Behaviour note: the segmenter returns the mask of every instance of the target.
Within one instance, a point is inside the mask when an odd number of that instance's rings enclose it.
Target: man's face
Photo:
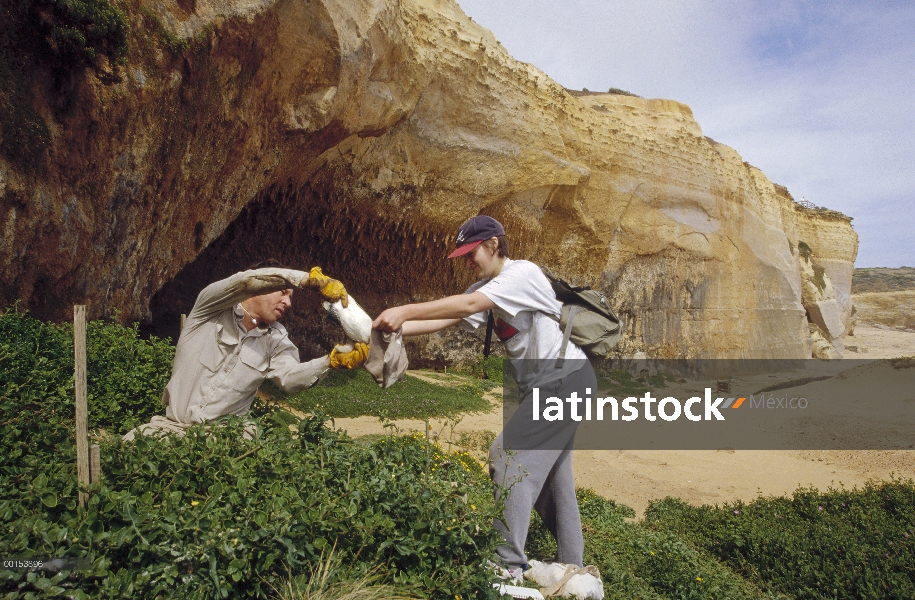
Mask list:
[[[291,305],[292,289],[286,289],[249,298],[244,304],[249,313],[256,318],[258,325],[269,325],[275,323]]]

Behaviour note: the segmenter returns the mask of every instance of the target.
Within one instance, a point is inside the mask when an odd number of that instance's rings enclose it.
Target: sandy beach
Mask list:
[[[702,451],[649,450],[627,451],[612,450],[590,451],[581,450],[575,452],[574,463],[577,484],[633,508],[640,517],[651,500],[674,496],[693,504],[721,504],[738,500],[751,501],[759,496],[779,496],[790,494],[799,487],[815,487],[822,490],[832,487],[860,487],[869,481],[915,476],[915,450],[875,451],[706,450]],[[863,359],[892,358],[915,355],[915,333],[859,323],[854,336],[846,337],[846,346],[856,346],[858,351],[846,351],[846,358]],[[484,439],[486,435],[494,436],[502,427],[501,388],[492,392],[495,409],[491,413],[464,415],[457,423],[435,420],[429,422],[432,433],[446,447],[456,448],[460,439]],[[354,436],[385,433],[376,418],[363,417],[352,419],[336,419],[336,427],[344,429]],[[425,421],[396,421],[399,430],[425,432]],[[436,373],[410,372],[415,377],[437,379]],[[813,384],[843,386],[847,383],[837,379]]]
[[[856,359],[883,359],[915,355],[915,332],[902,331],[883,325],[860,324],[855,327],[855,335],[845,337],[846,351],[843,358]]]

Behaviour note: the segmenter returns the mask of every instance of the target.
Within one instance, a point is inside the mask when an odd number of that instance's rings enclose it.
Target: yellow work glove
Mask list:
[[[339,281],[331,278],[323,274],[320,267],[313,267],[309,273],[309,278],[307,285],[317,288],[324,297],[326,299],[332,302],[340,300],[343,307],[348,307],[348,295],[343,284]]]
[[[366,343],[357,342],[352,350],[345,350],[350,346],[337,346],[330,352],[330,366],[335,369],[355,369],[361,367],[365,362],[368,356],[369,348]]]

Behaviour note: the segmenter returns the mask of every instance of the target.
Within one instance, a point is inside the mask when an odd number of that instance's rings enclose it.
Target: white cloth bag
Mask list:
[[[548,563],[533,560],[529,562],[530,569],[524,572],[524,577],[530,579],[541,586],[541,591],[544,597],[571,597],[583,600],[603,600],[604,596],[603,585],[598,568],[592,565],[584,567],[560,563]]]

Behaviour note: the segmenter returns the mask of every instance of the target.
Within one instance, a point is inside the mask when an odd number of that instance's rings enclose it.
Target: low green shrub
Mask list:
[[[423,438],[386,438],[366,447],[325,427],[320,417],[302,421],[295,432],[261,416],[258,434],[251,440],[243,439],[243,423],[235,418],[209,432],[193,427],[184,438],[142,438],[126,444],[115,438],[102,445],[102,484],[94,484],[87,509],[76,508],[72,449],[61,456],[68,462],[56,462],[5,484],[9,491],[0,502],[0,556],[86,556],[93,566],[87,571],[61,572],[53,576],[0,570],[0,592],[16,594],[52,589],[72,597],[213,598],[271,597],[273,589],[315,566],[330,547],[348,564],[359,564],[364,571],[378,568],[385,582],[440,598],[481,597],[491,593],[489,578],[478,565],[494,552],[499,536],[490,526],[496,511],[488,478],[475,461],[428,448]]]
[[[72,326],[42,323],[13,308],[0,317],[0,437],[5,451],[0,463],[0,557],[85,557],[92,568],[55,573],[0,570],[0,596],[172,598],[269,597],[302,574],[310,572],[330,548],[356,573],[378,573],[382,583],[441,598],[494,596],[488,576],[479,564],[492,555],[500,536],[490,526],[497,511],[487,473],[467,454],[449,454],[420,436],[386,437],[371,444],[359,443],[324,426],[324,417],[297,420],[291,432],[289,415],[259,402],[251,416],[258,425],[258,435],[245,441],[242,421],[234,418],[208,431],[193,427],[184,438],[141,438],[125,445],[116,434],[102,440],[102,484],[93,484],[88,507],[77,507],[74,440]],[[172,349],[164,340],[141,340],[136,329],[103,322],[89,322],[87,336],[90,427],[120,434],[161,411],[160,396],[170,372]]]
[[[766,594],[720,563],[713,557],[692,547],[676,534],[651,530],[632,520],[636,513],[629,507],[604,498],[589,490],[578,489],[577,495],[580,508],[585,544],[584,562],[599,567],[608,599],[719,599],[723,600],[768,598],[776,596]],[[532,525],[525,549],[531,559],[552,560],[557,547],[540,518],[532,512]]]
[[[85,557],[91,568],[54,573],[0,570],[0,595],[15,597],[264,598],[308,588],[307,579],[334,555],[353,577],[389,594],[419,594],[435,598],[484,598],[496,595],[481,561],[492,556],[501,538],[490,525],[499,512],[486,471],[467,453],[448,453],[419,434],[357,441],[327,428],[323,415],[300,420],[270,404],[256,403],[251,415],[258,433],[246,441],[241,420],[232,419],[208,432],[193,427],[184,438],[141,438],[126,445],[114,434],[102,442],[102,483],[93,485],[88,508],[77,507],[74,463],[72,326],[39,322],[14,308],[0,316],[0,490],[0,557]],[[771,498],[719,507],[692,507],[671,497],[651,504],[643,522],[635,523],[633,510],[583,489],[578,492],[585,542],[585,562],[600,568],[608,598],[708,599],[759,598],[915,598],[915,483],[899,480],[854,490],[799,490],[790,498]],[[88,323],[90,427],[118,435],[161,412],[160,399],[174,353],[167,341],[141,338],[136,328],[105,322]],[[339,409],[367,397],[376,408],[387,401],[394,416],[450,415],[483,400],[481,387],[455,391],[410,379],[393,388],[413,397],[377,395],[380,390],[362,371],[332,374],[330,389]],[[526,547],[531,558],[551,559],[556,545],[535,514]],[[616,372],[611,384],[632,389],[640,382]],[[436,400],[432,408],[421,399]]]
[[[718,507],[693,507],[673,498],[653,503],[646,512],[646,525],[654,530],[675,534],[718,559],[760,586],[801,599],[915,598],[915,484],[911,481],[895,480],[878,484],[869,484],[860,490],[831,489],[824,493],[814,489],[798,489],[791,498],[761,498],[749,504],[739,502]]]
[[[60,452],[60,448],[72,439],[74,412],[74,392],[73,381],[74,359],[72,324],[55,325],[34,319],[14,306],[0,316],[0,424],[0,441],[5,451],[0,468],[14,468],[23,460],[41,461]],[[87,325],[87,380],[90,429],[104,429],[111,433],[121,434],[162,412],[161,395],[170,375],[174,349],[166,340],[141,338],[136,325],[128,327],[105,321],[90,321]]]
[[[68,71],[88,67],[102,73],[106,66],[113,69],[126,63],[128,49],[129,21],[126,13],[108,0],[0,0],[0,11],[6,19],[4,31],[0,38],[0,52],[6,59],[15,61],[17,55],[38,55],[50,61],[52,67]]]
[[[126,62],[129,25],[126,13],[106,0],[32,0],[34,13],[41,16],[39,24],[48,48],[62,63],[77,66],[86,66],[101,69],[103,56],[112,66],[120,65]]]

